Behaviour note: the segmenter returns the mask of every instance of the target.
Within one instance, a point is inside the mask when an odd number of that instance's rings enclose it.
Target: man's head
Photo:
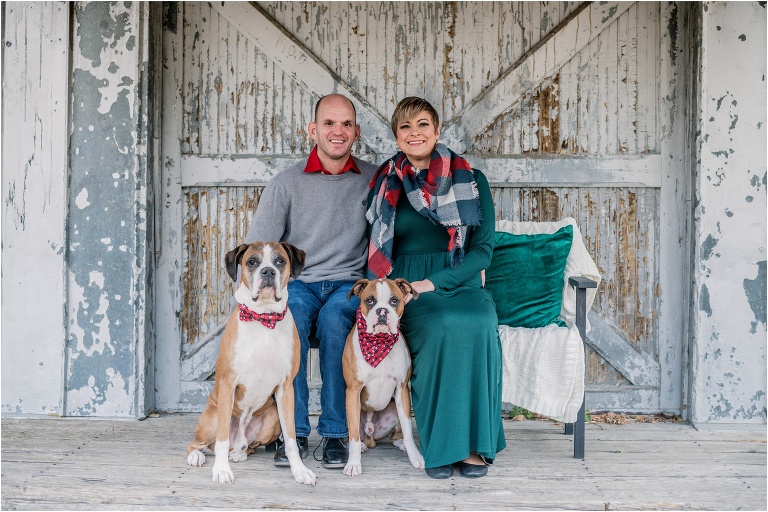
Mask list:
[[[351,153],[352,145],[360,138],[360,127],[356,122],[356,112],[354,106],[350,100],[341,94],[331,94],[321,98],[317,103],[315,109],[315,120],[308,125],[308,132],[312,139],[316,141],[319,159],[325,167],[338,165],[343,166],[347,161]],[[333,172],[333,169],[326,169]]]

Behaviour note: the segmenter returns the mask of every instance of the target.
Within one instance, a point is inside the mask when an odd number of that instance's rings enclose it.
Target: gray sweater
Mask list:
[[[340,175],[327,175],[320,172],[304,173],[306,161],[301,162],[285,170],[274,177],[264,190],[246,236],[246,243],[257,241],[275,241],[286,242],[306,252],[306,266],[298,279],[308,283],[329,280],[355,280],[363,277],[363,269],[367,260],[368,245],[366,212],[369,184],[376,169],[374,165],[355,158],[360,174],[348,171]]]

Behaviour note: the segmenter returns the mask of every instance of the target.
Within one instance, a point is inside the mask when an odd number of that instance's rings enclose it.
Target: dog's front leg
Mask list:
[[[252,417],[252,409],[244,409],[241,414],[240,418],[231,417],[230,436],[230,441],[232,444],[232,449],[229,454],[229,460],[236,463],[246,460],[247,456],[246,451],[249,443],[246,438],[246,428]]]
[[[316,481],[316,476],[310,469],[305,466],[301,458],[297,444],[295,432],[293,377],[287,377],[283,383],[277,387],[275,395],[286,454],[288,459],[293,477],[299,483],[310,485],[315,485]]]
[[[346,408],[349,437],[349,454],[348,461],[343,470],[344,474],[348,476],[359,476],[362,472],[361,460],[362,446],[360,438],[360,425],[361,403],[360,399],[361,387],[348,385],[346,391]]]
[[[218,399],[216,438],[214,450],[215,460],[212,470],[213,474],[212,480],[216,483],[230,483],[234,482],[234,476],[231,470],[228,457],[230,449],[229,432],[234,400],[235,386],[233,382],[222,382],[219,388]]]
[[[395,401],[400,425],[403,435],[403,441],[410,461],[413,466],[418,469],[422,469],[426,466],[422,455],[416,446],[413,436],[410,414],[411,406],[410,394],[406,383],[403,382],[398,384],[395,394]]]

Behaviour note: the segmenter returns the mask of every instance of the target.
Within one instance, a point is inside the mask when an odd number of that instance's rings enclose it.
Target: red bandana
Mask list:
[[[276,323],[284,319],[287,309],[287,304],[285,310],[281,313],[276,313],[272,312],[268,313],[256,313],[247,308],[248,307],[240,303],[240,310],[239,319],[242,321],[249,321],[258,320],[265,326],[271,329],[275,329]]]
[[[366,332],[366,322],[360,308],[357,309],[357,326],[359,342],[362,354],[365,360],[374,368],[388,355],[392,348],[399,338],[399,325],[398,332],[393,334],[386,333],[370,334]]]

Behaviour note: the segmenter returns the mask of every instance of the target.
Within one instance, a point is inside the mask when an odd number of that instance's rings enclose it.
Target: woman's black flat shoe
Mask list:
[[[487,473],[487,465],[478,465],[461,462],[459,464],[460,470],[460,474],[465,477],[470,478],[477,478],[485,476]]]
[[[436,479],[447,479],[453,475],[453,465],[449,464],[432,468],[425,468],[425,471],[429,477]]]

